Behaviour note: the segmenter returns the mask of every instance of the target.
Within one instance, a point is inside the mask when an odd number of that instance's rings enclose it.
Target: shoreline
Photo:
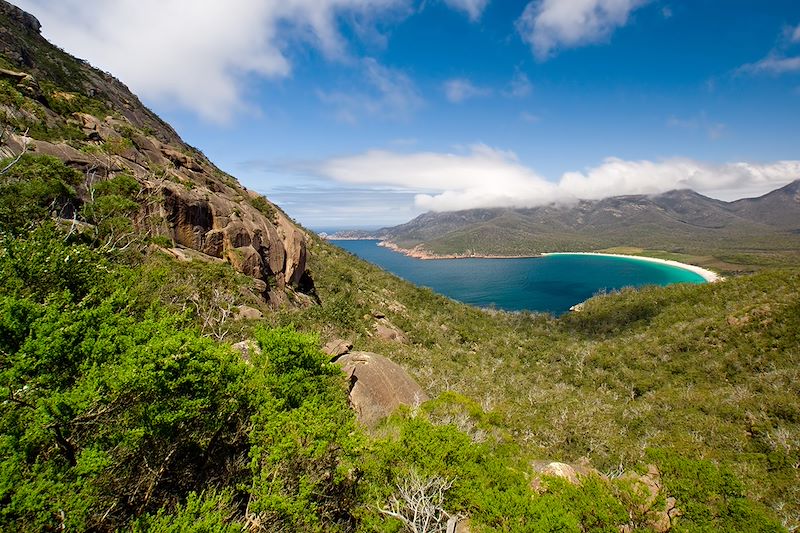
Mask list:
[[[724,280],[724,277],[713,271],[698,266],[671,260],[662,259],[644,256],[605,253],[599,252],[550,252],[541,254],[542,256],[555,255],[588,255],[610,257],[614,257],[639,260],[680,268],[687,270],[699,275],[708,283],[712,283]]]
[[[403,248],[390,241],[381,240],[376,244],[415,259],[426,260],[449,259],[511,259],[544,257],[550,255],[590,255],[633,259],[675,267],[690,271],[700,276],[708,283],[712,283],[724,280],[722,276],[715,272],[698,266],[676,261],[643,256],[594,252],[548,252],[532,255],[502,255],[480,254],[445,254],[441,255],[433,254],[422,249],[419,245],[412,249]]]
[[[541,257],[542,254],[524,255],[503,255],[481,254],[470,253],[456,254],[433,254],[423,249],[419,245],[412,249],[403,248],[390,241],[386,241],[380,240],[377,245],[416,259],[425,260],[456,259],[509,259],[532,258]]]

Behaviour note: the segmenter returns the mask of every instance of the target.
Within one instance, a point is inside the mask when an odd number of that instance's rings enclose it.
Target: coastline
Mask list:
[[[676,261],[643,256],[604,253],[600,252],[551,252],[541,254],[542,256],[555,255],[589,255],[633,259],[666,265],[679,268],[690,271],[701,276],[707,283],[712,283],[724,280],[724,278],[715,272],[698,266]]]
[[[378,245],[413,258],[423,260],[480,258],[481,259],[504,259],[533,258],[551,255],[590,255],[633,259],[666,265],[687,270],[699,275],[708,283],[712,283],[724,280],[718,273],[698,266],[676,261],[643,256],[594,252],[548,252],[532,255],[497,255],[468,253],[464,254],[447,254],[439,255],[428,252],[418,246],[412,249],[403,248],[390,241],[382,241]]]
[[[423,249],[419,245],[411,249],[403,248],[390,241],[381,240],[377,245],[416,259],[425,260],[454,259],[508,259],[531,258],[541,257],[542,254],[524,255],[498,255],[470,253],[456,254],[433,254]]]

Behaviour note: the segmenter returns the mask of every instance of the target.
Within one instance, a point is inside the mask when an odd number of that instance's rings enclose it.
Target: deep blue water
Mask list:
[[[702,277],[685,269],[627,258],[577,255],[557,255],[532,258],[500,259],[453,259],[423,260],[415,259],[379,246],[375,240],[332,240],[334,244],[414,284],[427,287],[456,300],[481,307],[493,306],[500,309],[512,311],[526,310],[562,314],[572,306],[589,298],[599,292],[648,285],[665,285],[684,282],[703,283]]]

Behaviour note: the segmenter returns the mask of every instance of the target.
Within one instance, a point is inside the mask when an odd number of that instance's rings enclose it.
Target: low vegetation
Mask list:
[[[10,209],[0,212],[0,394],[0,528],[11,531],[79,530],[190,531],[411,531],[424,513],[426,531],[436,531],[451,519],[468,518],[474,531],[585,531],[652,530],[665,501],[650,501],[637,479],[652,464],[679,512],[674,530],[780,531],[797,517],[797,358],[800,275],[794,271],[774,271],[713,286],[652,289],[609,295],[589,301],[584,312],[556,320],[549,316],[490,312],[464,306],[398,280],[317,239],[311,244],[312,266],[322,305],[268,314],[266,320],[227,322],[227,335],[219,336],[208,320],[214,299],[256,305],[245,278],[225,265],[195,261],[178,265],[147,247],[113,248],[92,231],[72,232],[51,222],[52,212],[70,206],[93,226],[123,215],[136,188],[123,175],[96,186],[94,203],[78,205],[70,191],[85,184],[54,160],[26,155],[1,178],[0,203],[12,206],[10,195],[24,195],[32,210],[23,221]],[[360,428],[348,406],[345,377],[319,350],[321,339],[348,335],[359,348],[380,351],[411,369],[435,399],[400,412],[371,433]],[[590,465],[581,485],[534,473],[534,460],[578,461],[582,456]],[[378,310],[410,336],[410,346],[371,337],[372,316]],[[227,342],[253,338],[263,351],[246,362]]]
[[[410,368],[424,387],[435,395],[451,391],[472,399],[528,456],[573,462],[585,457],[603,473],[633,470],[652,460],[651,450],[664,450],[688,461],[703,459],[728,470],[742,481],[744,493],[776,511],[788,526],[797,525],[800,497],[797,491],[800,428],[797,356],[800,340],[800,270],[769,270],[711,285],[655,287],[609,294],[591,299],[582,311],[559,318],[529,313],[505,313],[466,307],[424,289],[410,286],[324,242],[314,242],[312,267],[323,304],[320,308],[274,316],[275,323],[292,322],[329,336],[350,336],[358,348],[381,352]],[[372,334],[373,313],[379,311],[413,340],[411,346],[381,340]]]

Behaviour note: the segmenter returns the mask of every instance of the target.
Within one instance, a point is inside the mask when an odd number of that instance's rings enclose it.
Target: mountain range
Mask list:
[[[688,189],[671,191],[656,195],[628,195],[595,200],[584,200],[569,204],[553,204],[530,208],[506,208],[476,209],[452,212],[428,212],[404,224],[379,230],[373,236],[393,243],[402,248],[444,255],[524,255],[555,251],[588,251],[619,247],[633,247],[664,250],[677,253],[704,254],[736,251],[758,253],[796,250],[800,245],[800,179],[760,197],[727,202],[710,198]]]

